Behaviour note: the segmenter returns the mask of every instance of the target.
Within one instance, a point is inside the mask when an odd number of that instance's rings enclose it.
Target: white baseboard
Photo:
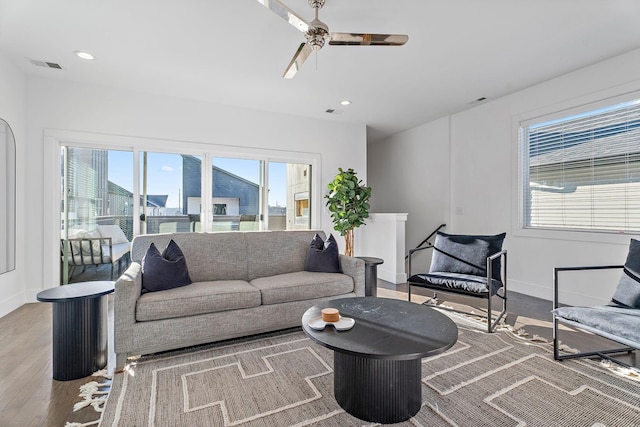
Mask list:
[[[508,280],[508,291],[511,291],[551,301],[553,301],[553,287],[546,286],[522,281],[512,280]],[[582,293],[560,290],[559,295],[559,300],[563,303],[579,306],[594,306],[606,304],[607,301],[591,296]]]
[[[406,283],[407,279],[406,273],[397,273],[393,271],[383,269],[378,266],[377,277],[382,280],[396,284]]]
[[[552,290],[545,286],[533,283],[509,279],[507,285],[507,290],[531,296],[547,300],[552,300],[553,296]]]
[[[3,317],[8,314],[20,307],[25,303],[24,292],[19,292],[1,301],[0,302],[0,317]]]

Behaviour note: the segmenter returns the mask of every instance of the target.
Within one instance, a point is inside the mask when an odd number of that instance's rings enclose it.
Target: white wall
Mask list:
[[[0,118],[4,119],[11,127],[14,133],[16,144],[17,171],[24,168],[24,159],[26,143],[25,138],[25,98],[26,82],[21,72],[0,54]],[[20,237],[23,233],[25,223],[21,217],[21,212],[24,208],[24,179],[18,175],[16,186],[16,195],[18,207],[17,212],[17,227],[16,232],[17,238],[16,269],[0,275],[0,318],[21,305],[25,302],[24,287],[24,271],[31,266],[26,263],[24,256],[24,245]]]
[[[49,287],[53,279],[50,266],[57,262],[59,248],[55,245],[44,245],[47,236],[55,235],[56,231],[51,229],[50,218],[60,214],[51,210],[50,204],[42,201],[46,198],[42,189],[43,183],[51,178],[43,176],[43,167],[50,159],[44,159],[43,132],[50,129],[158,139],[158,149],[176,148],[183,142],[229,145],[239,147],[315,153],[321,154],[320,187],[324,193],[325,183],[332,179],[339,167],[352,167],[358,171],[360,177],[366,180],[366,129],[364,125],[347,125],[332,122],[238,108],[182,99],[156,96],[135,92],[104,87],[75,84],[49,79],[29,78],[27,85],[27,130],[30,170],[25,174],[26,192],[30,194],[29,209],[20,213],[30,225],[25,238],[32,260],[27,275],[27,298],[33,298],[42,287]],[[321,228],[328,232],[332,227],[328,211],[323,208]]]
[[[405,254],[420,243],[435,229],[442,223],[448,224],[450,205],[449,201],[450,189],[449,117],[419,126],[379,142],[368,145],[368,183],[372,188],[371,211],[379,213],[408,213],[405,239],[406,245]],[[414,259],[419,262],[428,262],[431,255],[428,250],[416,254]]]
[[[604,235],[595,233],[535,232],[520,230],[518,222],[518,149],[517,128],[520,120],[635,91],[640,89],[640,53],[639,49],[532,87],[451,116],[449,132],[434,133],[430,125],[437,127],[448,119],[442,119],[395,136],[386,141],[387,147],[370,146],[369,181],[372,185],[388,179],[384,192],[376,202],[386,210],[408,211],[407,245],[411,246],[410,238],[416,240],[413,195],[419,190],[430,199],[424,203],[449,205],[449,209],[440,212],[449,232],[490,234],[505,231],[508,235],[505,245],[509,252],[509,286],[512,290],[547,299],[552,299],[552,272],[554,266],[606,264],[622,264],[625,260],[630,236]],[[569,285],[561,296],[563,301],[575,304],[603,303],[610,299],[620,273],[616,271],[608,274],[580,274],[577,279],[563,282]],[[437,171],[450,169],[450,181],[442,184],[451,191],[447,195],[425,190],[431,185],[429,169],[435,165]],[[402,170],[403,165],[415,166],[417,157],[431,160],[424,163],[424,178],[406,187],[406,176],[418,177],[421,171]],[[436,165],[436,155],[449,146],[450,158],[446,165]],[[405,157],[406,163],[397,159]],[[386,170],[381,169],[386,162]]]
[[[407,218],[407,213],[371,213],[364,226],[355,229],[354,244],[354,256],[381,258],[384,263],[377,266],[377,278],[396,284],[406,283],[407,277],[405,267],[405,226]]]

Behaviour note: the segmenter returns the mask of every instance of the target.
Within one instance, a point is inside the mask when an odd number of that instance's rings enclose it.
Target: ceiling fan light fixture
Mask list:
[[[311,21],[310,26],[308,30],[305,34],[306,39],[308,44],[315,50],[320,50],[324,45],[326,40],[330,38],[329,30],[326,24],[320,21],[316,18],[315,20]]]
[[[325,42],[325,38],[321,36],[313,34],[309,34],[311,35],[307,35],[307,43],[310,45],[313,50],[317,51],[321,49],[324,46]]]
[[[319,9],[323,7],[325,3],[325,0],[308,0],[309,5],[313,8],[315,9]]]
[[[351,101],[346,99],[340,101],[340,104],[344,106],[349,106],[351,103]]]

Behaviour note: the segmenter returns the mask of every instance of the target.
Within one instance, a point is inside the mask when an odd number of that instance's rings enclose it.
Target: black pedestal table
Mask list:
[[[377,297],[377,266],[384,263],[384,259],[373,257],[360,256],[356,258],[363,260],[365,263],[365,296],[370,296]]]
[[[419,411],[422,403],[421,370],[421,359],[446,351],[456,343],[458,335],[457,327],[453,321],[443,314],[429,307],[404,301],[371,297],[359,297],[332,300],[312,307],[303,314],[302,321],[303,330],[312,340],[334,351],[334,393],[336,400],[345,411],[365,421],[381,423],[397,423],[408,419]],[[355,325],[347,331],[337,331],[330,324],[320,331],[309,327],[308,322],[321,316],[321,310],[328,307],[337,308],[341,316],[355,319]]]
[[[57,380],[66,381],[88,376],[107,365],[108,355],[107,351],[108,339],[107,330],[108,294],[114,292],[114,282],[108,281],[96,281],[70,284],[48,289],[37,294],[37,301],[53,303],[53,378]]]

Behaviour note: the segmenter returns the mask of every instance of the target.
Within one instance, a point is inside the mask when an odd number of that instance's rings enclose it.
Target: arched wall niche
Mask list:
[[[16,147],[14,135],[8,123],[4,120],[0,118],[0,228],[0,274],[2,274],[15,269],[15,234],[16,226],[15,222],[16,216]]]

